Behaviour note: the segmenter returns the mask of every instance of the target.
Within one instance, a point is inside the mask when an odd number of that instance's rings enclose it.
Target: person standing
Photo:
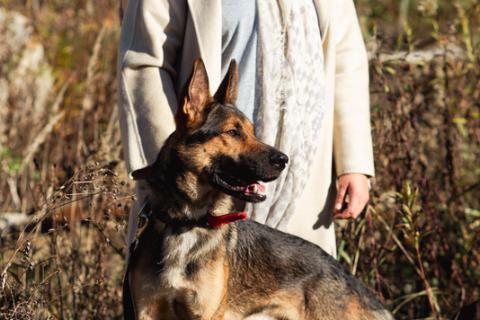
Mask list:
[[[275,1],[259,0],[236,1],[232,0],[129,0],[123,0],[121,10],[123,17],[118,66],[120,124],[126,164],[130,174],[151,164],[155,159],[164,141],[174,129],[173,115],[177,108],[177,102],[190,74],[195,60],[200,57],[204,60],[210,81],[210,88],[214,92],[225,74],[231,59],[238,60],[240,80],[237,106],[255,123],[257,136],[287,153],[292,161],[279,180],[267,186],[269,202],[247,207],[253,219],[315,243],[335,257],[336,251],[333,218],[357,218],[369,200],[368,178],[374,174],[372,145],[370,128],[368,62],[353,0],[279,0]],[[130,214],[127,243],[134,239],[138,213],[144,201],[143,182],[138,180],[136,190],[138,199]]]

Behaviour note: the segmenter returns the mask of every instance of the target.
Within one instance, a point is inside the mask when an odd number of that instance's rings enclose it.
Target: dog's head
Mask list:
[[[181,102],[176,115],[176,131],[167,141],[165,147],[175,154],[176,167],[196,176],[202,187],[210,187],[221,191],[237,198],[250,202],[259,202],[266,199],[265,188],[259,182],[266,182],[276,179],[285,167],[288,161],[288,156],[276,149],[263,143],[255,137],[253,124],[235,106],[238,81],[238,69],[234,60],[230,65],[228,73],[214,96],[210,94],[208,76],[202,60],[197,60],[184,98]]]

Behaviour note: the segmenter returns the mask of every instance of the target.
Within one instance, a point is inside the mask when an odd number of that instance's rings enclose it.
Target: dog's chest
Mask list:
[[[163,240],[159,248],[162,254],[154,258],[146,259],[140,263],[141,267],[136,269],[132,281],[135,291],[140,294],[137,303],[137,311],[149,312],[153,306],[163,300],[171,311],[175,303],[189,305],[196,301],[205,306],[210,305],[210,302],[214,301],[213,305],[219,305],[224,289],[224,281],[225,264],[223,255],[218,253],[223,247],[219,244],[221,237],[215,236],[206,236],[201,232],[188,232],[181,234],[174,234],[164,229]]]
[[[196,232],[189,232],[184,234],[176,236],[166,236],[163,248],[164,256],[157,263],[160,268],[159,279],[165,288],[178,289],[188,286],[189,279],[188,278],[188,265],[195,260],[195,251],[194,249],[200,237]]]
[[[163,229],[163,240],[161,246],[161,250],[162,254],[156,258],[152,267],[157,284],[160,283],[162,287],[174,290],[187,288],[192,286],[201,276],[204,267],[211,263],[218,255],[218,251],[221,251],[222,232],[212,234],[212,232],[207,232],[201,228],[195,228],[187,232],[178,233],[175,229]]]

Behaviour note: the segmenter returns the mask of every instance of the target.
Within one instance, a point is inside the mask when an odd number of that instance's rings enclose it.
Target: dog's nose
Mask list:
[[[275,151],[271,153],[270,157],[270,161],[271,163],[275,168],[283,170],[288,162],[289,159],[287,155],[283,153],[278,151]]]

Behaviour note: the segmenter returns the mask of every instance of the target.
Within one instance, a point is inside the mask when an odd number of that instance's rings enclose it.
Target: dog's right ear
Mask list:
[[[192,126],[199,122],[203,119],[203,112],[205,107],[213,100],[210,93],[208,75],[204,64],[201,59],[197,59],[194,64],[194,68],[189,83],[187,93],[182,106],[181,110],[183,117],[186,121],[188,126]]]
[[[147,167],[133,171],[132,174],[133,179],[136,180],[144,180],[151,175],[152,169],[152,167],[151,166],[147,166]]]

